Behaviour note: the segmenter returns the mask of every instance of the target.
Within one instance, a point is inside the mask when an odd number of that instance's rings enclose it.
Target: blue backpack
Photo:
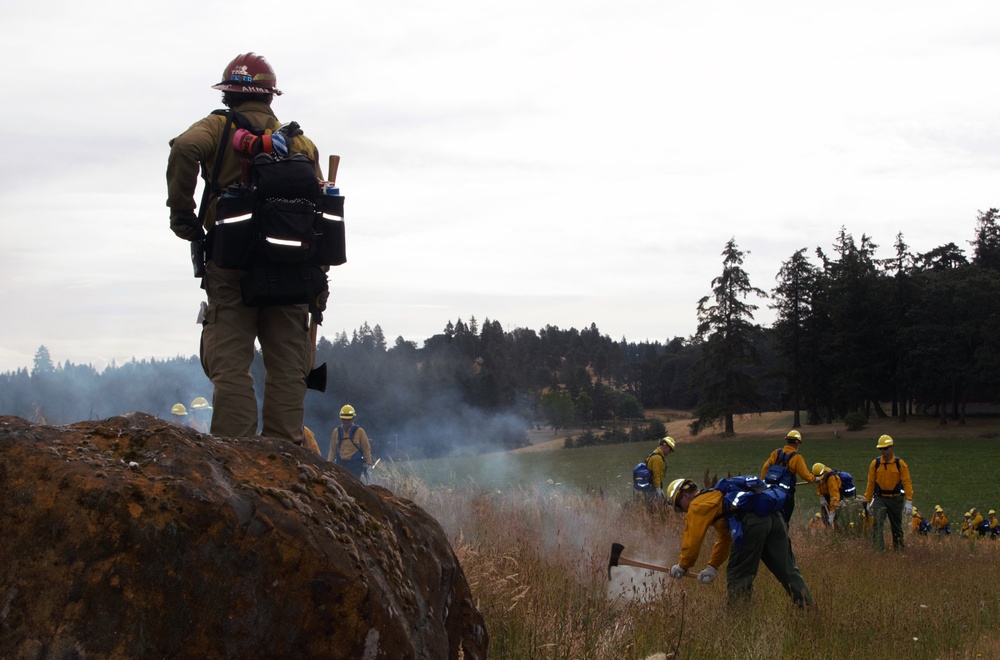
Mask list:
[[[786,455],[785,453],[779,450],[776,462],[769,467],[764,477],[764,482],[769,485],[776,486],[787,491],[794,491],[796,480],[796,475],[787,467],[791,458],[795,456],[798,452],[792,452]]]
[[[822,478],[827,479],[830,474],[835,474],[841,479],[840,494],[841,500],[854,499],[858,493],[851,474],[845,471],[841,471],[833,470],[832,472]]]
[[[632,472],[633,478],[633,486],[635,490],[642,491],[649,491],[652,487],[652,472],[647,466],[645,461],[639,463],[634,467]],[[651,452],[647,457],[646,461],[656,452]]]
[[[767,484],[755,475],[724,478],[718,482],[713,489],[723,493],[723,514],[726,518],[735,548],[741,548],[743,543],[742,519],[748,511],[760,516],[766,516],[779,511],[783,508],[787,495],[783,487]]]

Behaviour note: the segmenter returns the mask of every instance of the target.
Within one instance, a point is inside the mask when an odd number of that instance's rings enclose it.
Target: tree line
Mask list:
[[[582,329],[553,327],[505,329],[499,320],[455,319],[420,346],[399,336],[390,346],[380,326],[368,325],[318,341],[316,362],[328,364],[327,392],[308,392],[306,423],[324,444],[337,424],[339,407],[350,402],[383,455],[433,456],[453,452],[472,453],[524,445],[531,425],[599,427],[631,426],[648,407],[694,410],[694,433],[720,422],[723,432],[735,432],[734,416],[769,410],[795,410],[794,425],[830,423],[851,414],[905,417],[920,413],[963,422],[970,404],[996,404],[1000,386],[1000,314],[993,303],[1000,293],[1000,211],[979,212],[969,258],[954,242],[915,254],[897,234],[891,258],[877,258],[874,240],[864,234],[858,242],[842,227],[830,251],[799,249],[781,264],[770,292],[752,284],[742,266],[744,254],[733,238],[724,245],[721,272],[697,306],[698,326],[692,337],[638,342],[611,339],[594,324]],[[0,374],[0,412],[60,425],[138,410],[168,418],[171,405],[200,396],[211,398],[211,388],[196,357],[134,360],[98,371],[91,366],[54,362],[43,344],[36,353],[33,367]],[[776,321],[768,328],[753,322],[758,300],[776,310]],[[263,383],[263,367],[258,355],[252,368],[256,383]],[[597,442],[591,432],[581,444]]]

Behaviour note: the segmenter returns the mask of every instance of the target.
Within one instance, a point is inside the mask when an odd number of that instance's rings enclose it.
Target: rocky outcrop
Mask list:
[[[392,658],[486,658],[488,641],[482,618],[474,606],[466,579],[439,524],[420,508],[382,488],[362,485],[343,469],[285,441],[267,438],[227,439],[200,434],[144,414],[135,414],[60,427],[34,425],[18,418],[0,416],[0,655],[6,658]]]

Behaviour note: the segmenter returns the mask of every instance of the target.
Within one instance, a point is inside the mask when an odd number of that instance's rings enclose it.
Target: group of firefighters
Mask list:
[[[778,580],[796,605],[812,605],[812,596],[796,564],[788,531],[795,504],[795,485],[815,484],[821,510],[808,521],[811,528],[856,527],[851,517],[857,515],[862,531],[871,533],[873,549],[885,551],[885,522],[889,522],[893,549],[898,550],[904,547],[904,518],[911,517],[911,530],[921,533],[949,534],[950,530],[943,508],[938,504],[930,521],[926,521],[913,504],[914,490],[907,463],[894,454],[894,440],[888,435],[879,436],[876,444],[879,454],[868,466],[866,489],[860,502],[849,473],[837,471],[821,463],[815,463],[810,470],[798,450],[803,440],[800,431],[792,430],[786,436],[784,446],[771,453],[761,470],[760,482],[780,487],[774,476],[779,474],[793,485],[781,487],[785,494],[783,505],[775,511],[754,509],[736,514],[727,508],[723,493],[717,489],[700,489],[694,480],[681,478],[666,483],[666,459],[676,448],[676,441],[669,436],[662,439],[644,463],[651,474],[646,494],[648,503],[663,505],[685,514],[679,562],[668,571],[675,579],[693,575],[702,583],[712,583],[722,563],[727,561],[727,588],[730,600],[748,596],[761,561]],[[973,509],[966,513],[961,536],[998,536],[1000,529],[995,510],[989,510],[987,519]],[[709,528],[716,528],[716,540],[706,567],[696,574],[691,573]],[[856,501],[860,503],[856,513],[845,508]]]
[[[331,435],[330,447],[326,459],[346,468],[358,479],[374,466],[369,438],[363,428],[355,424],[356,414],[354,407],[348,404],[343,406],[340,411],[341,424]],[[171,407],[172,420],[177,424],[187,426],[203,433],[209,433],[212,408],[206,398],[198,396],[192,401],[189,407],[185,407],[183,403],[178,403]],[[303,426],[303,446],[322,457],[322,453],[313,433],[310,428]]]
[[[1000,521],[997,517],[995,509],[990,509],[985,517],[975,506],[963,514],[963,519],[959,531],[961,537],[989,537],[995,540],[1000,534]],[[912,515],[910,531],[925,535],[931,534],[944,535],[951,535],[951,526],[943,508],[937,504],[929,521],[915,509]]]

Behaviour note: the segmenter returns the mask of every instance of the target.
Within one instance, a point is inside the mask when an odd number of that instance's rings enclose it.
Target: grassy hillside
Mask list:
[[[562,450],[558,439],[528,451],[487,454],[469,459],[391,465],[379,470],[393,491],[420,504],[442,524],[461,562],[490,634],[490,657],[507,660],[538,659],[757,658],[761,659],[1000,658],[1000,595],[1000,540],[907,535],[905,552],[874,552],[869,535],[806,529],[803,520],[817,509],[813,489],[801,488],[790,536],[799,566],[816,600],[815,609],[797,611],[772,576],[761,566],[750,607],[736,611],[727,607],[724,569],[714,585],[671,580],[662,573],[622,566],[608,570],[611,543],[624,543],[626,557],[666,568],[677,562],[684,516],[664,511],[651,512],[633,500],[629,470],[653,447],[632,445]],[[904,425],[886,420],[855,434],[834,427],[804,428],[802,452],[809,464],[818,460],[852,472],[862,489],[877,437],[886,431],[896,438],[899,455],[912,466],[917,506],[928,511],[940,502],[954,522],[971,506],[1000,508],[994,475],[1000,463],[1000,437],[996,420],[972,420],[965,426],[939,427],[934,420],[915,420]],[[790,420],[776,416],[737,423],[738,437],[685,436],[677,422],[667,426],[680,445],[668,462],[668,476],[701,479],[706,468],[716,473],[757,473],[770,451],[781,444]],[[703,568],[710,552],[706,544],[695,569]]]
[[[892,419],[876,420],[862,431],[848,432],[842,424],[800,428],[804,440],[800,452],[810,467],[816,461],[853,474],[860,493],[865,488],[868,466],[878,454],[874,443],[883,432],[894,436],[897,455],[908,463],[913,477],[916,507],[928,512],[941,503],[952,520],[961,519],[961,513],[975,505],[983,511],[1000,507],[1000,495],[995,486],[996,471],[1000,464],[1000,418],[972,418],[964,425],[940,425],[936,419],[914,417],[904,424]],[[430,486],[471,486],[486,490],[499,491],[559,484],[561,488],[582,492],[599,492],[611,497],[631,499],[631,468],[652,450],[656,443],[615,445],[565,450],[561,439],[574,432],[562,432],[553,439],[550,432],[533,432],[533,447],[513,452],[500,452],[464,458],[414,462],[409,468]],[[687,431],[687,422],[672,416],[667,425],[668,433],[678,441],[678,449],[668,460],[668,478],[687,477],[701,482],[706,469],[712,474],[758,474],[770,452],[781,445],[792,421],[791,414],[772,413],[738,418],[735,437],[725,438],[714,432],[692,437]],[[817,511],[813,488],[800,486],[797,514],[804,517]]]

